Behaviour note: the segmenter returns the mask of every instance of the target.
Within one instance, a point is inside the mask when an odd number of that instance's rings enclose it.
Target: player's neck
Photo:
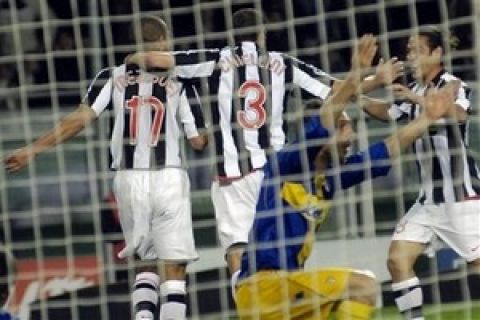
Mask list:
[[[423,83],[429,85],[434,78],[443,70],[443,66],[441,65],[437,65],[433,67],[432,68],[423,79]]]

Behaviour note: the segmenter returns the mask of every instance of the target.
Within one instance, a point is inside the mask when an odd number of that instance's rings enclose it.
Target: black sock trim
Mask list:
[[[165,298],[167,298],[167,302],[175,302],[185,304],[186,302],[186,298],[184,294],[170,294]]]
[[[405,317],[409,319],[414,318],[418,318],[423,316],[422,307],[422,305],[421,305],[402,311],[404,312],[401,312]],[[395,299],[401,297],[418,288],[421,290],[421,287],[418,285],[414,285],[414,286],[399,290],[395,291],[393,291]]]
[[[414,286],[399,290],[393,291],[394,297],[397,298],[398,298],[405,295],[414,290],[418,288],[420,289],[422,288],[418,285],[414,285]]]
[[[157,290],[157,288],[153,285],[149,283],[143,282],[139,283],[134,285],[134,290],[141,289],[148,289],[152,290],[156,292]]]
[[[142,301],[138,303],[137,303],[135,307],[137,312],[144,310],[148,310],[149,311],[153,314],[155,314],[156,306],[154,303],[147,301]]]

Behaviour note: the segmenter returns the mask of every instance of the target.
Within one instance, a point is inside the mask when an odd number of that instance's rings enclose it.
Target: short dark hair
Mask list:
[[[242,9],[235,12],[232,17],[233,21],[233,26],[234,40],[236,43],[244,41],[256,41],[258,37],[259,32],[259,28],[263,23],[262,15],[259,11],[252,8],[248,8],[246,9]]]
[[[444,32],[437,26],[433,25],[428,25],[420,27],[418,34],[427,38],[428,40],[429,49],[433,50],[439,47],[445,52],[445,48],[449,48],[453,50],[459,46],[460,42],[459,38],[453,33],[449,31],[448,32],[447,36],[444,36]]]
[[[142,39],[142,41],[146,42],[150,42],[162,40],[166,40],[168,37],[168,29],[167,25],[163,19],[157,16],[152,15],[148,15],[141,18],[140,23],[140,32]],[[132,24],[131,33],[131,39],[135,42],[135,33],[134,24]]]
[[[444,53],[445,51],[445,47],[443,35],[442,30],[438,27],[434,25],[426,25],[419,28],[418,35],[421,36],[426,37],[427,39],[430,50],[434,50],[439,47],[441,48]]]

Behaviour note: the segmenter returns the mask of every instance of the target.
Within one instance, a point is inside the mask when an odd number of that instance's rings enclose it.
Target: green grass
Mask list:
[[[437,305],[424,306],[424,313],[426,320],[480,320],[480,301],[476,301],[471,304],[469,303],[453,303]],[[396,308],[394,307],[385,307],[376,312],[375,320],[402,320]]]
[[[424,307],[425,320],[480,320],[480,301],[475,301],[471,303],[453,303],[437,305],[428,305]],[[375,315],[374,320],[403,320],[396,308],[397,307],[387,307],[377,310]],[[202,320],[236,320],[236,317],[225,318],[218,315],[213,315],[202,317]],[[334,320],[335,316],[331,316],[329,320]]]

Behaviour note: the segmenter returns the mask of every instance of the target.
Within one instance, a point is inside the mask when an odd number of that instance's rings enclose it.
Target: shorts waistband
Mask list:
[[[259,171],[263,171],[263,167],[259,168],[256,168],[250,171],[246,174],[244,175],[231,177],[223,176],[215,176],[213,180],[219,182],[220,185],[229,185],[235,181],[237,181],[255,172]]]

